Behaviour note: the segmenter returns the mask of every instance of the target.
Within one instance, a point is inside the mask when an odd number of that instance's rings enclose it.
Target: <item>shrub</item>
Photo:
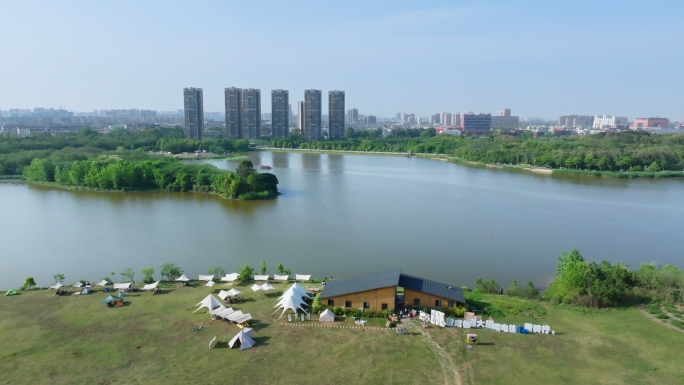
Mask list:
[[[247,281],[251,280],[255,269],[246,264],[243,264],[241,268],[238,271],[239,277],[240,275],[240,280],[244,282]]]
[[[656,315],[654,316],[658,319],[662,319],[663,320],[671,318],[667,315],[663,313],[654,314]]]
[[[144,276],[143,281],[144,283],[149,284],[154,282],[154,279],[153,275],[155,270],[153,269],[155,268],[145,268],[141,270],[141,271]]]

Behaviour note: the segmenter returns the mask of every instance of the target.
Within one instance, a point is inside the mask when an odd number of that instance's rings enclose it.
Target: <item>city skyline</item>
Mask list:
[[[30,1],[6,3],[4,13],[13,15],[0,26],[0,40],[5,56],[12,59],[3,62],[0,80],[0,108],[61,107],[76,111],[138,107],[155,110],[181,110],[176,90],[191,85],[204,88],[205,111],[223,111],[222,91],[239,76],[240,84],[263,90],[284,89],[301,96],[306,88],[347,91],[346,105],[384,117],[407,111],[422,117],[441,111],[495,111],[506,105],[522,116],[540,116],[551,119],[564,114],[639,116],[660,116],[683,119],[679,98],[684,78],[677,67],[684,57],[679,47],[678,28],[684,5],[674,1],[644,4],[578,1],[568,5],[535,1],[512,4],[503,1],[459,3],[438,0],[427,5],[384,3],[306,4],[307,17],[302,19],[297,7],[275,2],[267,4],[229,3],[178,3],[171,7],[154,2],[139,4],[122,0],[115,8],[99,3]],[[212,60],[167,60],[190,42],[197,42],[200,55]],[[274,62],[262,59],[261,51],[287,59]],[[124,19],[126,28],[109,29],[101,27]],[[191,21],[199,27],[191,30],[170,27]],[[644,57],[643,52],[659,52],[657,61]],[[249,39],[228,38],[241,31],[250,35]],[[38,18],[42,23],[27,30],[25,26]],[[264,100],[263,111],[270,110],[270,100]],[[458,48],[443,50],[444,45]],[[411,50],[410,57],[401,53]]]

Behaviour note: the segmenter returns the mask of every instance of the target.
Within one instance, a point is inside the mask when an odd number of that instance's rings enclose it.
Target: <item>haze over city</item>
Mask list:
[[[25,1],[4,3],[0,39],[4,55],[0,80],[0,108],[62,107],[74,111],[125,108],[172,110],[182,109],[182,87],[204,88],[204,111],[223,111],[224,87],[260,88],[265,95],[276,88],[289,89],[291,102],[303,99],[304,89],[322,89],[326,105],[328,90],[345,90],[347,108],[355,107],[366,113],[389,117],[404,111],[425,117],[438,111],[496,112],[500,107],[512,108],[518,116],[539,116],[551,119],[568,114],[610,114],[629,117],[658,116],[681,119],[682,60],[680,23],[684,6],[681,2],[663,1],[637,3],[609,1],[540,2],[463,2],[435,1],[428,5],[354,1],[333,4],[306,1],[295,5],[278,2],[247,3],[210,1],[188,2],[145,2],[122,1],[115,3]],[[263,98],[262,110],[270,110],[270,98]]]

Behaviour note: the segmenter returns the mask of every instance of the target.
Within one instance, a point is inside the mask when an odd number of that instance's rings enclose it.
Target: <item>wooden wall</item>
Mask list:
[[[442,302],[441,307],[448,308],[449,300],[445,298],[439,297],[405,288],[404,299],[404,307],[411,307],[414,303],[414,299],[416,298],[420,299],[420,307],[429,307],[431,308],[436,307],[435,300],[441,300]],[[454,306],[458,303],[454,301]]]
[[[369,310],[382,310],[382,304],[387,304],[388,309],[395,309],[396,287],[389,287],[356,293],[347,294],[342,296],[320,299],[324,305],[328,305],[328,300],[333,300],[334,302],[333,306],[346,307],[346,301],[351,301],[351,308],[361,309],[363,306],[363,302],[369,302],[370,305]]]

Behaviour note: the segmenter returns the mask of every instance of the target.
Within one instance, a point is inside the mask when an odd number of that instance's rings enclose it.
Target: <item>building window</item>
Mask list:
[[[386,303],[382,303],[381,308],[383,309],[381,310],[386,310],[388,309],[388,305]]]
[[[442,305],[442,301],[440,300],[435,300],[435,307],[441,307]]]
[[[454,301],[448,301],[448,307],[450,308],[454,307]]]
[[[365,309],[369,309],[370,307],[370,303],[368,302],[363,302],[363,308]]]
[[[420,306],[420,299],[418,298],[414,298],[413,303],[413,305]]]
[[[345,307],[349,308],[352,307],[352,302],[350,301],[345,301]]]
[[[332,299],[328,299],[328,306],[334,306],[334,300]]]

